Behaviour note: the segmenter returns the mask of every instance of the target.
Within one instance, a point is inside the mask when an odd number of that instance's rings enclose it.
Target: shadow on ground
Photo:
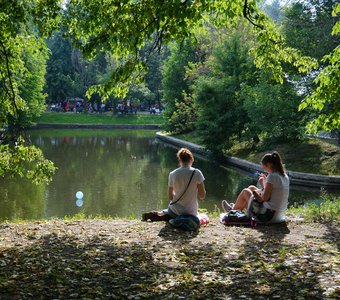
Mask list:
[[[159,232],[160,239],[156,241],[149,239],[132,242],[128,242],[121,239],[111,239],[98,235],[88,239],[80,235],[62,234],[48,234],[41,236],[25,247],[2,248],[0,255],[0,299],[182,299],[272,299],[276,298],[293,299],[325,299],[325,290],[320,284],[320,276],[326,271],[323,259],[317,256],[313,244],[309,248],[304,244],[287,243],[284,238],[290,232],[286,225],[260,227],[256,230],[237,228],[240,238],[219,236],[214,239],[199,241],[199,233],[192,234],[175,230],[166,225]]]

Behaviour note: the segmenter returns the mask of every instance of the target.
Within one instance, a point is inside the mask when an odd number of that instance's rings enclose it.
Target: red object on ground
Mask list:
[[[209,222],[209,216],[208,218],[207,214],[203,213],[204,214],[200,214],[196,217],[198,217],[200,221],[200,225],[207,225]]]

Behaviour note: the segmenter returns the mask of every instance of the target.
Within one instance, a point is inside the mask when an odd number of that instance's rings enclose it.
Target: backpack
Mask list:
[[[169,222],[173,227],[186,231],[196,231],[199,229],[200,225],[200,221],[198,217],[193,215],[187,214],[183,214],[185,215],[180,215],[178,216],[174,219],[169,220]]]
[[[228,226],[236,225],[241,226],[251,226],[252,228],[256,227],[256,221],[255,219],[248,216],[243,212],[239,210],[230,210],[229,212],[221,214],[220,217],[220,222],[225,225]]]

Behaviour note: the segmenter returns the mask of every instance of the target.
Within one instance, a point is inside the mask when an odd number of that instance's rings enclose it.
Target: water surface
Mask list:
[[[54,161],[58,169],[50,184],[37,186],[24,179],[0,179],[0,220],[17,218],[28,219],[34,219],[71,216],[81,212],[88,216],[139,217],[145,211],[165,208],[167,204],[167,184],[169,172],[177,167],[176,150],[156,141],[154,131],[108,130],[38,130],[30,132],[32,143],[42,149],[46,157]],[[207,198],[199,206],[213,212],[219,206],[222,199],[234,199],[242,188],[254,183],[253,179],[232,169],[224,167],[196,158],[194,166],[202,171],[206,179]],[[297,191],[291,191],[290,203],[315,200],[319,198],[319,192]],[[82,207],[76,205],[76,191],[80,191],[84,194]]]

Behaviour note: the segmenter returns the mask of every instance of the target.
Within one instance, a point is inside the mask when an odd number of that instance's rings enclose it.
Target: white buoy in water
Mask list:
[[[84,196],[83,192],[79,191],[76,193],[76,198],[78,199],[82,199]]]

